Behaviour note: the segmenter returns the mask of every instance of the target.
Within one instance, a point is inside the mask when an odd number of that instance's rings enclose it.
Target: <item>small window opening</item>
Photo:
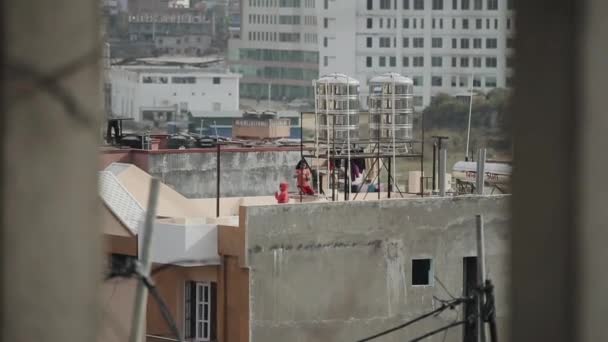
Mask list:
[[[432,273],[432,259],[412,259],[412,285],[431,285]]]

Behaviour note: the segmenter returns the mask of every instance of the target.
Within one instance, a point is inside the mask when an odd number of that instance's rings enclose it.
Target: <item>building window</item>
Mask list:
[[[469,10],[470,7],[469,0],[462,0],[461,7],[462,10]]]
[[[379,67],[386,67],[386,57],[384,56],[380,56],[379,59]]]
[[[325,67],[327,67],[329,63],[329,58],[328,56],[324,56],[323,61],[325,62],[323,63]]]
[[[382,48],[390,48],[390,37],[380,37],[379,40],[379,47]]]
[[[497,39],[495,38],[487,38],[486,41],[486,48],[489,49],[496,49],[497,47]]]
[[[124,275],[132,273],[135,269],[137,261],[137,257],[121,254],[112,253],[110,257],[109,268],[108,272],[110,276],[115,275]]]
[[[221,111],[221,103],[219,102],[213,102],[212,107],[214,112],[215,111]]]
[[[199,282],[191,282],[189,281],[185,283],[184,294],[184,316],[185,338],[189,340],[202,341],[211,341],[216,339],[216,312],[217,288],[215,283]]]
[[[420,28],[423,29],[424,27],[424,18],[420,18]]]
[[[451,63],[452,67],[457,67],[457,57],[452,57]]]
[[[328,47],[328,38],[326,37],[323,38],[323,43],[324,47]]]
[[[497,58],[495,57],[486,57],[486,67],[491,68],[496,68],[497,66]]]
[[[482,65],[482,61],[481,57],[473,57],[473,67],[480,68]]]
[[[418,57],[413,57],[413,66],[416,67],[423,67],[424,65],[424,57],[422,56],[416,56]]]
[[[404,9],[408,10],[410,7],[410,1],[408,0],[403,0],[403,9]]]
[[[423,77],[421,76],[414,76],[413,79],[413,85],[416,86],[422,86],[423,84]]]
[[[329,1],[328,0],[324,0],[324,9],[328,9],[328,3]]]
[[[432,38],[432,48],[442,48],[442,45],[443,39],[439,37],[434,37],[436,38]]]
[[[195,84],[196,82],[196,78],[194,77],[172,77],[171,80],[172,83],[177,84]]]
[[[424,0],[414,0],[414,10],[424,10]]]
[[[416,18],[413,18],[412,22],[413,20],[413,28],[416,29],[417,25],[416,26],[417,20]]]
[[[506,47],[509,48],[513,48],[514,46],[514,42],[513,38],[507,38],[506,41]]]
[[[486,29],[488,29],[489,31],[490,27],[490,19],[486,19]]]
[[[367,10],[372,10],[373,8],[373,0],[367,0]]]
[[[434,18],[432,18],[432,29],[435,29],[436,25],[436,19]]]
[[[367,28],[369,29],[373,28],[373,19],[371,18],[367,18]]]
[[[452,29],[456,29],[456,20],[454,17],[452,20]]]
[[[507,57],[506,60],[506,64],[507,68],[513,68],[514,66],[514,61],[513,57]]]
[[[477,20],[476,18],[476,29],[482,29],[482,19],[478,18]]]
[[[473,87],[481,87],[481,78],[478,76],[474,76],[473,79]]]
[[[473,48],[476,49],[481,49],[482,47],[482,39],[480,38],[474,38],[473,41]]]
[[[509,10],[513,10],[514,8],[513,2],[515,1],[511,0],[507,0],[507,9]]]
[[[507,18],[506,25],[507,30],[510,30],[511,28],[511,19],[509,18]]]
[[[404,29],[408,29],[409,27],[409,18],[404,18],[402,21],[402,25]]]
[[[404,48],[408,48],[409,46],[409,39],[408,37],[404,37],[403,39],[402,37],[402,47]]]
[[[442,57],[438,56],[434,56],[431,58],[432,66],[433,67],[442,67]]]
[[[508,87],[512,87],[513,83],[513,78],[511,77],[506,77],[505,84]]]
[[[389,66],[392,67],[396,67],[396,58],[395,56],[391,56],[390,58],[389,56]]]
[[[372,41],[373,41],[372,37],[366,37],[366,47],[371,48],[373,45]]]
[[[222,83],[221,82],[221,78],[219,77],[213,77],[212,79],[212,83],[217,85],[218,84]]]
[[[409,57],[405,56],[403,57],[402,58],[402,66],[405,67],[409,67]]]
[[[443,0],[433,0],[432,3],[432,9],[435,10],[443,10]]]
[[[380,0],[380,9],[385,9],[383,10],[391,9],[391,0]]]
[[[483,8],[483,0],[474,0],[474,9],[477,10],[482,10]]]
[[[391,18],[387,18],[387,28],[391,28]]]
[[[458,86],[457,81],[457,77],[455,76],[451,76],[451,85],[452,87],[456,87]]]
[[[498,0],[487,0],[487,9],[490,10],[497,10],[498,8]]]
[[[372,66],[372,57],[368,56],[367,58],[366,56],[366,67],[371,68]]]
[[[383,28],[383,18],[380,18],[379,21],[379,28]]]
[[[413,105],[417,107],[419,107],[423,105],[423,97],[421,96],[414,96],[413,101]]]
[[[431,85],[434,86],[441,87],[442,85],[442,77],[440,76],[432,76],[431,79]]]
[[[432,270],[432,263],[431,259],[412,259],[412,285],[417,286],[427,286],[432,285],[431,281],[433,277]]]
[[[469,61],[468,57],[461,57],[460,62],[460,66],[463,67],[469,67]]]
[[[323,20],[324,24],[324,28],[328,28],[329,24],[329,20],[328,18],[324,18]]]
[[[496,29],[497,31],[498,27],[498,19],[494,19],[494,29]]]
[[[460,76],[459,79],[459,86],[462,87],[468,87],[468,77],[466,76]]]
[[[468,49],[469,47],[469,39],[467,38],[461,38],[461,49]]]
[[[457,10],[458,8],[458,0],[453,0],[452,3],[453,1],[452,8],[453,10]]]
[[[456,38],[452,38],[452,48],[455,49],[457,48],[457,40]]]
[[[443,29],[443,20],[441,17],[439,20],[439,25],[440,29]]]
[[[469,23],[468,19],[464,18],[462,20],[462,28],[465,29],[469,29]]]
[[[416,38],[413,38],[413,47],[416,48],[423,48],[424,46],[424,39],[420,37]]]
[[[485,78],[485,86],[488,87],[496,87],[496,77],[489,76]]]

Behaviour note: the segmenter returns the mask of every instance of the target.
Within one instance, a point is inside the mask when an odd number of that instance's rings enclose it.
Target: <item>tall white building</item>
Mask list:
[[[312,81],[318,77],[319,60],[318,55],[317,20],[316,13],[319,0],[241,0],[241,19],[240,34],[233,34],[228,45],[228,60],[233,71],[243,75],[241,82],[241,95],[245,97],[265,99],[270,92],[273,99],[313,98]]]
[[[511,83],[514,24],[512,0],[318,0],[319,50],[319,73],[324,74],[338,72],[353,76],[361,82],[362,105],[367,97],[367,86],[369,79],[379,74],[392,71],[412,78],[414,82],[414,104],[418,107],[428,105],[435,94],[442,93],[457,95],[468,94],[472,88],[487,91],[497,87],[509,87]]]

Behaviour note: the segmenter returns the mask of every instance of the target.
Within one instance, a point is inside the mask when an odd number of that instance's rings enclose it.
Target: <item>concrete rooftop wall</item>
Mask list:
[[[221,173],[221,197],[273,195],[278,190],[279,183],[286,181],[290,183],[291,191],[295,190],[295,167],[300,158],[300,151],[254,151],[250,152],[222,152],[220,161]],[[197,198],[214,197],[216,193],[216,154],[211,152],[194,152],[190,153],[167,153],[149,154],[148,159],[148,172],[152,175],[157,177],[183,195],[190,198]]]
[[[251,341],[354,341],[393,326],[438,307],[439,303],[433,300],[433,295],[446,300],[450,297],[435,279],[430,286],[411,286],[411,263],[413,258],[432,258],[434,274],[455,297],[463,294],[463,257],[476,255],[475,214],[483,213],[486,224],[487,269],[489,277],[496,283],[497,306],[500,338],[506,340],[507,292],[509,275],[508,252],[510,233],[507,195],[487,197],[471,197],[385,200],[372,202],[319,203],[248,207],[244,218],[250,274]],[[462,318],[462,310],[449,311],[429,319],[376,341],[405,341]],[[462,330],[456,327],[448,333],[445,341],[462,341]],[[443,341],[443,333],[428,341]]]

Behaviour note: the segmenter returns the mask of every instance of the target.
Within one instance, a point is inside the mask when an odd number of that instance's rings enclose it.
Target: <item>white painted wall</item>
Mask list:
[[[116,115],[134,118],[137,122],[142,119],[141,110],[157,107],[168,107],[177,106],[181,107],[185,103],[191,112],[231,112],[239,110],[239,81],[240,75],[229,73],[214,73],[193,69],[187,70],[160,68],[155,69],[149,68],[112,67],[110,73],[110,81],[112,85],[112,112]],[[172,83],[171,79],[176,76],[183,77],[196,77],[196,84],[180,84]],[[159,83],[142,83],[143,78],[148,76],[157,77],[167,77],[169,81],[165,84]],[[213,84],[214,78],[220,78],[220,84]]]
[[[201,260],[200,264],[219,264],[217,226],[214,224],[190,223],[182,224],[178,224],[155,222],[154,231],[152,238],[151,255],[152,261],[156,263],[170,263],[179,260]],[[143,234],[139,234],[138,237],[142,242]]]

